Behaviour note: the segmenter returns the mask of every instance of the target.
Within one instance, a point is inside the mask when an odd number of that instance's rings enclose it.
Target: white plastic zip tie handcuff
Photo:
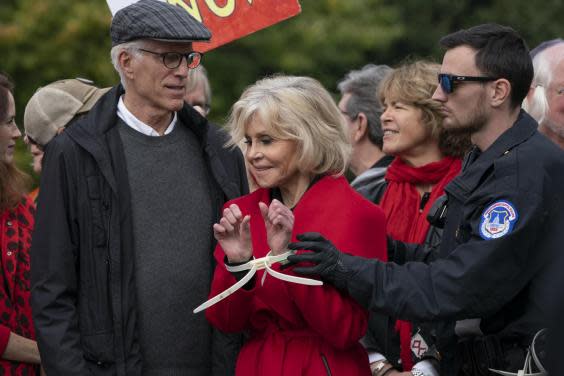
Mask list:
[[[491,372],[506,376],[548,376],[547,370],[543,366],[537,356],[535,349],[535,342],[539,335],[547,329],[540,329],[535,335],[529,347],[526,355],[524,367],[516,373],[505,371],[488,368]],[[533,363],[539,370],[539,372],[533,373]]]
[[[266,269],[260,284],[263,285],[267,274],[279,279],[289,282],[306,285],[315,286],[319,286],[324,285],[322,281],[284,274],[273,270],[270,266],[274,263],[278,262],[282,263],[286,261],[288,256],[294,253],[294,251],[288,251],[279,255],[272,256],[270,251],[266,256],[258,259],[253,259],[243,265],[232,266],[224,265],[229,272],[238,272],[246,270],[250,271],[239,281],[224,291],[197,307],[193,312],[197,313],[206,309],[219,302],[235,292],[247,283],[255,274],[259,270]]]

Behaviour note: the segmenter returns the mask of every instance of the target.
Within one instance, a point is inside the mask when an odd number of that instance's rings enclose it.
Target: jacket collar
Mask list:
[[[64,132],[91,155],[96,161],[103,175],[114,192],[118,192],[118,185],[112,164],[112,158],[118,158],[117,154],[122,152],[121,140],[110,143],[110,139],[117,137],[117,106],[120,96],[125,92],[121,84],[114,87],[102,97],[85,117],[79,119]],[[207,155],[212,175],[227,198],[235,198],[241,194],[240,189],[229,177],[220,157],[223,140],[210,143],[209,132],[219,132],[212,129],[207,120],[190,106],[185,104],[183,108],[178,112],[179,126],[186,126],[193,132]]]
[[[119,99],[125,92],[121,84],[112,88],[109,92],[102,96],[93,108],[86,116],[83,121],[79,121],[71,128],[75,130],[80,129],[82,135],[89,135],[88,139],[82,139],[77,133],[73,138],[82,145],[88,143],[91,137],[99,138],[104,136],[109,130],[116,126],[118,118],[117,115],[117,106]],[[208,123],[206,119],[201,116],[192,107],[185,105],[178,113],[179,120],[191,129],[200,141],[204,140],[206,136],[208,128]]]
[[[458,196],[466,197],[477,188],[486,172],[493,166],[494,161],[531,137],[536,133],[538,124],[533,118],[524,111],[522,109],[515,123],[498,138],[487,150],[480,152],[478,148],[474,147],[464,160],[462,172],[450,182],[445,189],[449,193]]]

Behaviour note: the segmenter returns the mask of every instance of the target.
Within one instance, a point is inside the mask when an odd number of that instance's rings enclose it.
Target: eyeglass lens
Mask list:
[[[186,57],[188,68],[192,69],[197,67],[199,65],[201,58],[201,54],[197,52],[192,52],[187,54],[183,54],[171,52],[164,54],[164,62],[165,66],[171,69],[177,68],[181,63],[183,57]]]
[[[443,91],[447,94],[448,94],[452,93],[453,85],[451,78],[447,75],[439,74],[438,76],[438,80],[441,87]]]

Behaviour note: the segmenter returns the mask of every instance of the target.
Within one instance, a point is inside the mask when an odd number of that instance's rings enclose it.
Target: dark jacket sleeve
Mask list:
[[[216,177],[225,195],[228,200],[247,194],[249,190],[248,185],[245,165],[241,151],[238,147],[230,148],[224,146],[228,140],[228,135],[223,129],[219,129],[216,125],[210,124],[211,128],[208,135],[209,141],[216,149],[218,158],[211,158],[220,163],[222,167],[215,165],[217,169],[224,170],[226,173],[224,181],[216,172]],[[243,333],[226,333],[214,327],[212,341],[212,376],[234,375],[236,362],[241,347],[243,342]]]
[[[221,188],[227,200],[231,200],[240,196],[247,194],[249,191],[245,164],[241,150],[236,146],[225,146],[229,139],[229,135],[222,129],[210,123],[208,131],[208,153],[210,160],[212,171],[215,179]]]
[[[75,182],[70,180],[69,169],[76,168],[74,160],[65,155],[61,136],[53,140],[47,147],[44,159],[35,230],[33,237],[31,252],[31,274],[32,286],[31,299],[34,323],[36,328],[38,344],[43,366],[47,374],[60,376],[88,374],[80,343],[77,312],[77,237],[76,222],[74,218],[76,199],[74,187]]]
[[[365,348],[370,352],[377,352],[382,354],[399,369],[401,369],[399,354],[400,345],[399,336],[395,327],[396,320],[380,311],[370,311],[368,330],[362,341]],[[442,230],[432,226],[428,232],[424,245],[403,242],[392,239],[388,234],[387,241],[388,262],[393,262],[399,265],[412,261],[417,261],[428,263],[436,259]],[[416,324],[413,331],[419,330]],[[428,343],[432,341],[428,338],[426,338]]]
[[[442,229],[431,225],[427,234],[424,244],[408,243],[403,242],[393,239],[388,234],[387,242],[388,261],[394,262],[401,265],[411,261],[417,261],[427,263],[429,263],[437,259],[442,237]]]
[[[403,265],[363,259],[346,258],[347,266],[355,273],[347,285],[348,292],[359,302],[370,309],[383,311],[388,314],[402,319],[414,321],[453,320],[480,317],[494,313],[514,298],[545,265],[548,254],[546,247],[547,239],[542,237],[550,231],[556,231],[556,223],[550,223],[548,209],[543,206],[542,196],[533,194],[525,194],[516,190],[511,192],[499,193],[497,199],[504,199],[514,203],[519,213],[519,218],[511,232],[497,239],[483,240],[479,235],[480,220],[481,212],[474,213],[469,220],[469,240],[455,247],[449,255],[428,264],[421,262],[409,262]],[[496,201],[496,197],[492,197],[490,202]]]
[[[212,365],[212,376],[224,376],[235,375],[235,368],[238,355],[243,342],[243,333],[225,333],[216,328],[212,328],[213,332],[212,342],[213,340]]]

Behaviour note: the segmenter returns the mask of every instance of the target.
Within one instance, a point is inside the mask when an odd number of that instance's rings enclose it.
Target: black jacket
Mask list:
[[[101,98],[90,112],[70,125],[67,130],[47,145],[43,168],[35,231],[32,246],[32,306],[42,364],[48,375],[140,375],[142,362],[136,330],[136,314],[133,255],[133,235],[129,185],[124,154],[117,126],[117,102],[124,89],[118,85]],[[201,141],[201,149],[208,167],[213,208],[218,220],[222,205],[226,201],[247,193],[248,189],[243,159],[239,150],[223,148],[227,135],[211,125],[193,109],[186,105],[179,113],[179,125],[188,126]],[[214,374],[225,374],[232,365],[219,364],[233,362],[237,352],[226,348],[229,340],[214,332]]]
[[[370,168],[355,178],[351,183],[352,188],[353,188],[364,197],[374,203],[379,204],[387,187],[387,182],[385,179],[385,175],[388,167],[395,158],[392,156],[385,155]]]
[[[437,260],[428,264],[420,262],[409,262],[404,265],[363,260],[351,261],[349,267],[353,272],[346,288],[355,299],[371,309],[411,321],[440,321],[437,328],[439,350],[442,356],[441,374],[456,375],[462,365],[454,329],[456,320],[480,318],[479,329],[486,335],[495,335],[501,344],[505,343],[526,344],[538,330],[546,325],[547,310],[551,297],[546,293],[548,265],[555,252],[561,252],[564,223],[564,152],[536,131],[536,122],[523,111],[514,125],[504,133],[482,154],[475,150],[465,159],[462,173],[447,186],[448,209],[440,252]],[[511,203],[519,217],[512,222],[513,228],[501,237],[484,240],[480,234],[483,229],[487,209],[501,200]]]
[[[399,334],[395,328],[396,324],[396,319],[387,315],[381,311],[372,310],[369,315],[369,319],[367,332],[362,342],[367,351],[380,353],[399,370],[403,370],[400,359],[400,341]],[[431,221],[431,225],[423,244],[407,243],[395,240],[387,236],[387,249],[388,261],[400,265],[414,261],[429,263],[435,260],[438,256],[443,230],[438,224]],[[427,323],[412,322],[412,336],[418,334],[424,340],[428,350],[419,356],[412,354],[414,364],[422,360],[430,360],[434,367],[438,369],[436,346],[435,347],[436,335],[435,330]],[[437,200],[432,208],[440,208],[443,200]],[[430,213],[435,211],[431,209]]]

